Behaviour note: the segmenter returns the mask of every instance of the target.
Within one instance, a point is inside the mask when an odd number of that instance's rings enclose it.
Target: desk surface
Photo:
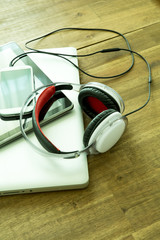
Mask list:
[[[136,114],[130,116],[127,130],[125,134],[114,148],[104,154],[88,157],[90,180],[89,186],[84,190],[65,191],[1,197],[0,202],[0,239],[43,239],[66,239],[107,239],[136,240],[143,239],[147,240],[160,239],[160,146],[159,142],[160,130],[160,116],[159,112],[160,96],[160,80],[160,0],[125,1],[121,0],[107,1],[90,0],[72,1],[53,0],[44,1],[40,0],[36,1],[31,0],[25,1],[11,1],[7,0],[1,2],[0,17],[0,45],[10,41],[16,41],[24,50],[24,43],[33,38],[62,27],[92,27],[113,29],[125,34],[129,40],[133,49],[145,56],[151,65],[153,78],[151,100],[148,106]],[[112,47],[125,47],[122,39],[114,34],[101,32],[63,32],[49,37],[33,45],[38,48],[48,48],[70,46],[76,47],[80,53],[87,53],[100,49]],[[98,80],[117,90],[124,100],[127,112],[144,103],[147,96],[147,70],[145,64],[137,57],[135,65],[131,72],[123,77],[112,80]],[[125,53],[107,53],[79,60],[80,67],[92,74],[99,75],[109,75],[121,72],[130,64],[130,57]],[[80,73],[81,83],[85,83],[94,80]],[[85,125],[89,121],[85,116]]]

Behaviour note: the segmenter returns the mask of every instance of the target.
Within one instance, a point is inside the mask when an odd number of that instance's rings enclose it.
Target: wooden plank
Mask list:
[[[25,41],[62,27],[92,27],[113,29],[125,33],[130,42],[133,49],[145,56],[151,65],[153,79],[151,100],[148,106],[138,113],[128,117],[129,123],[126,132],[119,142],[112,149],[106,153],[88,157],[90,180],[88,188],[81,190],[66,191],[26,195],[9,196],[0,198],[0,208],[1,212],[0,225],[0,239],[8,240],[17,239],[66,239],[77,239],[138,240],[159,240],[160,233],[159,229],[160,217],[159,198],[160,170],[160,152],[159,139],[160,133],[159,94],[160,84],[159,80],[160,76],[160,5],[158,0],[125,1],[119,0],[108,1],[96,0],[66,1],[62,0],[14,1],[7,0],[1,2],[0,27],[0,44],[4,44],[9,41],[16,41],[23,49]],[[111,33],[66,31],[47,38],[35,44],[36,48],[48,48],[70,46],[78,48],[80,54],[87,53],[105,48],[116,47],[127,47],[122,39]],[[126,107],[126,112],[130,111],[144,103],[146,99],[148,90],[146,65],[136,56],[135,65],[131,72],[121,78],[110,80],[102,80],[92,79],[80,73],[82,84],[91,81],[96,81],[104,83],[116,90],[124,99]],[[109,75],[119,73],[127,68],[131,62],[129,55],[123,52],[97,55],[86,59],[79,59],[79,65],[89,73],[97,75]],[[91,120],[85,116],[85,126]]]
[[[98,235],[102,239],[108,238],[109,239],[118,239],[127,236],[132,232],[129,222],[125,218],[123,213],[115,201],[112,195],[108,191],[105,183],[104,185],[93,190],[91,187],[88,191],[82,190],[76,192],[76,191],[59,192],[58,194],[54,193],[52,195],[48,194],[41,195],[41,200],[39,201],[40,195],[21,196],[21,202],[15,202],[17,197],[9,197],[10,204],[6,209],[6,200],[1,198],[1,210],[2,216],[0,221],[1,223],[1,231],[0,236],[4,236],[7,232],[7,238],[10,239],[16,237],[16,239],[21,239],[25,236],[29,236],[30,239],[38,238],[39,239],[52,239],[53,235],[55,239],[63,239],[63,235],[67,239],[93,239]],[[97,201],[99,196],[102,201]],[[5,214],[9,211],[9,215]],[[27,232],[29,228],[31,232]],[[105,195],[101,195],[105,192]]]
[[[74,0],[65,2],[63,1],[59,1],[55,3],[51,0],[46,2],[42,1],[38,1],[34,2],[30,0],[26,2],[21,2],[20,8],[15,7],[19,4],[19,1],[7,4],[6,1],[1,3],[2,14],[1,15],[1,31],[0,29],[1,38],[0,45],[5,43],[3,39],[5,38],[5,41],[10,41],[14,40],[24,47],[26,40],[42,35],[50,31],[63,27],[92,27],[107,28],[117,30],[121,32],[129,32],[159,22],[159,9],[154,1],[148,1],[146,6],[146,1],[142,0],[140,4],[133,1],[127,1],[124,7],[124,2],[120,0],[110,3],[107,1],[96,1],[98,0],[83,2],[76,5]],[[107,38],[110,37],[110,34],[102,33],[98,34],[92,33],[85,34],[87,33],[75,34],[77,33],[67,33],[62,36],[61,34],[56,37],[54,41],[52,37],[46,42],[36,47],[43,48],[50,48],[62,46],[74,46],[78,48],[85,45],[89,45]]]
[[[160,235],[160,222],[155,222],[155,223],[145,228],[140,230],[140,231],[135,232],[137,233],[133,233],[133,235],[135,239],[136,240],[151,240],[149,239],[157,240],[155,239],[159,240],[158,239]]]

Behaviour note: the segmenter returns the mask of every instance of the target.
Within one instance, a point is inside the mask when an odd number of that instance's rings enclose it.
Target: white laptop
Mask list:
[[[69,189],[77,189],[87,187],[89,179],[88,170],[87,157],[84,152],[80,157],[73,159],[56,158],[52,156],[43,156],[30,147],[22,137],[13,142],[0,148],[0,196],[6,195],[26,193],[40,192]],[[83,142],[82,142],[84,130],[83,121],[81,110],[77,99],[78,93],[71,91],[65,91],[65,93],[74,105],[74,109],[62,117],[51,122],[42,128],[49,139],[62,151],[71,151],[78,150],[83,148]],[[55,82],[66,82],[79,83],[79,74],[77,69],[68,62],[55,56],[50,56],[42,54],[35,54],[29,57],[38,65],[51,80]],[[61,52],[71,54],[76,54],[76,49],[69,47],[70,48],[52,49],[48,49],[51,51]],[[36,138],[32,132],[29,137],[35,144]],[[10,58],[17,54],[13,50],[10,54]],[[77,58],[70,58],[70,60],[77,64]]]

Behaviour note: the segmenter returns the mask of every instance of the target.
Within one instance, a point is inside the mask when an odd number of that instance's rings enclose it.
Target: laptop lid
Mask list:
[[[50,156],[43,156],[32,149],[23,138],[21,138],[5,146],[0,149],[0,195],[6,195],[26,193],[50,191],[68,189],[75,189],[87,187],[89,180],[87,158],[86,154],[84,152],[80,157],[73,159],[63,159]],[[43,127],[43,131],[51,141],[63,151],[72,151],[83,148],[82,142],[84,129],[81,109],[78,103],[77,96],[78,98],[78,93],[71,91],[65,91],[65,93],[74,105],[74,109],[62,117],[57,119]],[[31,58],[44,72],[51,81],[79,83],[79,74],[77,69],[64,60],[57,57],[40,54],[33,54]],[[76,48],[70,48],[52,49],[48,49],[51,51],[62,52],[70,54],[76,54]],[[36,144],[36,139],[33,133],[30,133],[29,138]],[[76,58],[69,58],[76,64],[78,64]]]

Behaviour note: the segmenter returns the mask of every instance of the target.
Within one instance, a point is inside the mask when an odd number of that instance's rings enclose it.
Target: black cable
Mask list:
[[[46,37],[54,34],[61,31],[71,30],[86,31],[101,31],[114,33],[122,37],[125,41],[127,45],[128,49],[132,50],[131,49],[131,47],[128,40],[127,39],[123,34],[117,31],[109,29],[97,28],[75,28],[71,27],[69,28],[63,28],[52,31],[46,34],[36,38],[28,41],[25,43],[25,47],[30,50],[39,51],[39,50],[29,47],[28,44],[44,38]],[[58,55],[68,56],[77,57],[81,57],[88,56],[88,54],[86,55],[76,55],[64,54],[60,54]],[[133,61],[134,63],[134,58],[133,54],[131,54],[132,56]]]
[[[36,49],[35,49],[28,46],[29,43],[32,43],[38,40],[42,39],[46,37],[62,31],[70,30],[81,31],[101,31],[114,33],[122,37],[125,41],[129,50],[131,50],[131,47],[128,40],[127,39],[123,34],[117,31],[109,29],[97,28],[76,28],[70,27],[68,28],[63,28],[52,31],[46,34],[31,40],[25,43],[25,47],[30,50],[39,51],[41,51]],[[101,77],[89,74],[88,74],[84,71],[81,70],[83,69],[78,69],[85,74],[90,77],[102,79],[106,79],[119,77],[125,74],[131,70],[134,64],[134,57],[133,53],[131,53],[132,61],[131,66],[125,71],[119,74],[111,76],[103,76]],[[62,56],[79,57],[87,57],[92,55],[96,53],[83,55],[76,54],[78,55],[62,54],[60,53],[55,55]],[[40,52],[43,53],[43,51]]]
[[[130,115],[144,108],[148,103],[150,99],[151,95],[151,83],[152,81],[151,68],[147,60],[140,54],[139,53],[132,50],[125,49],[121,48],[119,48],[120,52],[122,49],[122,51],[126,51],[131,52],[135,54],[141,58],[146,64],[148,69],[149,74],[148,75],[148,85],[149,91],[147,101],[140,107],[124,115],[126,116]]]
[[[69,59],[63,56],[63,54],[48,52],[39,50],[38,51],[34,50],[32,51],[23,53],[19,55],[12,59],[11,63],[10,61],[10,66],[14,66],[16,62],[30,54],[35,53],[47,54],[50,55],[59,57],[69,62],[70,63],[76,68],[84,74],[90,77],[100,79],[110,79],[122,76],[128,72],[130,71],[133,66],[132,64],[126,71],[125,71],[119,74],[111,76],[96,76],[88,73],[81,68],[75,64]],[[105,52],[114,52],[116,48],[112,48],[110,49],[106,49],[109,50]],[[100,51],[94,52],[93,51],[92,55],[99,53],[103,53],[101,49]],[[74,57],[78,55],[73,55],[75,56],[71,56]],[[85,57],[87,56],[86,54]]]
[[[131,66],[125,71],[119,74],[111,76],[96,76],[88,73],[75,65],[73,62],[66,58],[64,57],[88,57],[99,53],[102,51],[97,51],[92,53],[80,55],[79,54],[75,55],[71,54],[53,53],[36,49],[29,47],[28,45],[31,43],[44,38],[51,35],[61,31],[68,30],[76,30],[83,31],[81,30],[90,31],[102,31],[114,33],[122,37],[125,41],[129,50],[131,50],[131,47],[128,40],[127,39],[124,35],[114,30],[98,28],[62,28],[53,31],[41,36],[34,39],[30,40],[25,43],[25,47],[35,53],[38,52],[43,54],[47,54],[60,57],[66,60],[72,64],[80,71],[90,77],[100,79],[110,79],[114,78],[119,77],[129,72],[132,68],[134,64],[134,56],[132,52],[129,53],[131,53],[132,61]],[[24,56],[24,57],[27,56],[22,54],[17,56],[11,61],[10,66],[13,66],[16,62]],[[30,54],[30,52],[28,52],[24,54]],[[112,49],[114,49],[113,47]],[[13,63],[14,61],[14,64]]]
[[[124,35],[116,31],[107,29],[89,28],[63,28],[51,32],[42,36],[31,40],[27,42],[26,41],[25,47],[32,51],[24,53],[23,53],[17,56],[10,62],[10,66],[14,66],[14,64],[22,58],[27,56],[29,54],[35,53],[39,53],[51,55],[59,57],[69,62],[70,63],[80,71],[90,77],[104,79],[113,78],[121,76],[130,71],[134,64],[134,54],[135,54],[141,58],[143,60],[144,60],[147,65],[149,73],[148,81],[149,87],[149,92],[147,100],[142,106],[124,115],[126,116],[130,115],[140,110],[145,107],[148,103],[150,99],[151,93],[151,81],[152,83],[151,69],[149,64],[147,60],[140,54],[132,50],[128,41]],[[29,47],[28,46],[29,43],[39,40],[50,35],[64,30],[84,30],[103,31],[107,31],[118,34],[119,35],[124,38],[128,47],[128,49],[122,48],[113,48],[105,49],[87,54],[81,55],[74,55],[68,54],[56,53],[39,50]],[[110,52],[114,52],[117,51],[126,51],[130,53],[132,58],[132,63],[131,65],[126,71],[116,75],[110,76],[103,76],[105,77],[95,76],[90,74],[86,72],[75,64],[70,60],[67,58],[65,57],[86,57],[91,56],[97,54]]]

